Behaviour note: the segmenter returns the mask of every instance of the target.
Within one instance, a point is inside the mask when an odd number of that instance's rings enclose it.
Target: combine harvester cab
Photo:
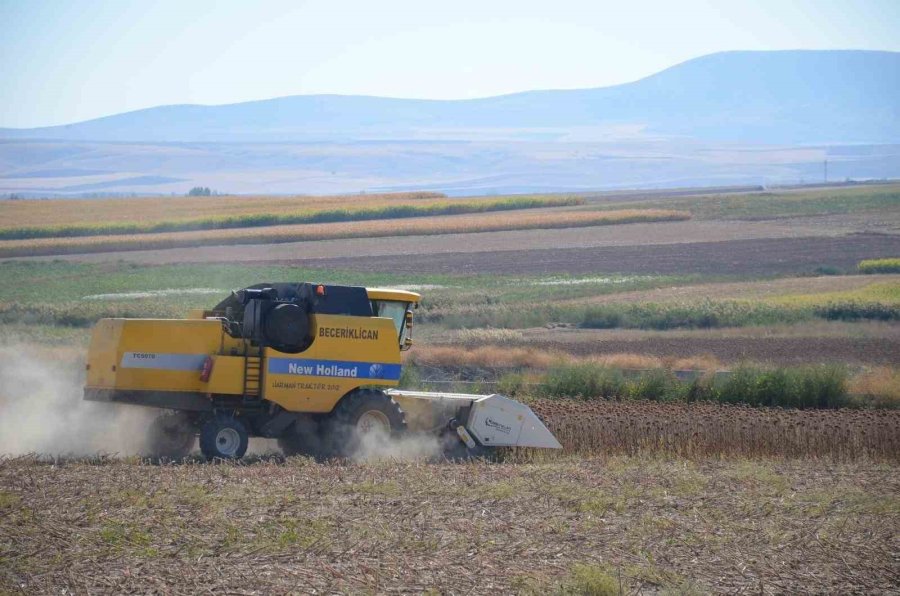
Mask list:
[[[410,433],[436,436],[446,456],[454,458],[484,455],[500,447],[561,448],[552,434],[526,405],[499,395],[474,395],[397,390],[401,373],[401,352],[412,347],[413,312],[421,297],[408,291],[302,283],[259,284],[233,293],[211,310],[194,312],[190,319],[102,319],[94,328],[89,349],[85,399],[158,408],[164,410],[149,430],[149,454],[179,459],[190,452],[198,435],[201,450],[207,458],[239,458],[245,454],[250,436],[276,438],[285,454],[304,454],[321,458],[353,456],[361,451]]]

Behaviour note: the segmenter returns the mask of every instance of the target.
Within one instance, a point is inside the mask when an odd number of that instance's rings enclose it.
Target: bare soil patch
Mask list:
[[[377,257],[352,257],[291,260],[292,264],[304,267],[374,271],[389,271],[398,273],[544,275],[579,275],[595,273],[743,275],[809,274],[822,265],[851,270],[861,260],[900,253],[900,235],[855,234],[841,237],[777,238],[632,246],[553,249],[529,249],[471,253],[457,252],[438,254],[407,254],[401,259],[388,259]]]
[[[662,591],[784,593],[886,593],[897,591],[900,474],[896,465],[861,462],[841,464],[819,460],[771,461],[605,457],[526,464],[425,465],[418,463],[319,465],[300,459],[239,465],[144,465],[119,461],[49,464],[27,459],[0,460],[0,590],[7,592],[197,593],[201,591],[239,593],[420,593],[427,592],[485,594],[520,592],[555,592],[570,579],[574,565],[584,564],[610,570],[630,593]]]

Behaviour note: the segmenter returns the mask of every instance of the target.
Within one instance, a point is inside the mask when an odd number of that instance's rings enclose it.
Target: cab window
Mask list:
[[[374,315],[378,317],[384,317],[392,319],[398,334],[399,341],[402,345],[406,338],[406,330],[405,326],[408,303],[398,301],[376,300],[371,302]]]

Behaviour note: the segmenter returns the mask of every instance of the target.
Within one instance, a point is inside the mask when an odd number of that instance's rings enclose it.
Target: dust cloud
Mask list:
[[[382,431],[374,430],[368,433],[356,433],[357,447],[352,456],[352,461],[361,462],[386,461],[436,460],[440,458],[442,451],[439,439],[435,436],[415,433],[410,433],[395,437],[391,437]]]
[[[9,345],[0,345],[0,455],[19,455],[26,454],[84,456],[100,454],[137,455],[144,451],[148,426],[159,412],[139,407],[82,401],[84,373],[82,360],[59,355],[51,350],[45,352],[33,345]]]

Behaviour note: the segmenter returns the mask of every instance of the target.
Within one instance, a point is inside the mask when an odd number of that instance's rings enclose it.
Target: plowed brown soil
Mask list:
[[[437,254],[407,254],[395,259],[369,256],[290,260],[292,264],[304,267],[417,274],[429,273],[436,274],[577,275],[597,273],[656,274],[751,275],[810,274],[823,265],[852,271],[860,260],[888,255],[900,254],[900,235],[862,234],[838,237],[778,238],[668,244],[648,244],[628,246],[548,249],[528,249],[487,252],[452,252]]]

